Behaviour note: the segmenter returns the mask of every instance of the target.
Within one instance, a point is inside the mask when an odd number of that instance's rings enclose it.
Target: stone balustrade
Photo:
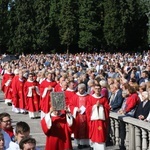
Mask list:
[[[145,122],[128,116],[125,116],[112,112],[110,114],[110,136],[112,140],[113,144],[120,147],[120,149],[124,149],[123,148],[127,150],[150,150],[150,124],[149,122]]]

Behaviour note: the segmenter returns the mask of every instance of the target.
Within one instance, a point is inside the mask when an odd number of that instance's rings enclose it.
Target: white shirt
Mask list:
[[[9,144],[9,148],[5,150],[20,150],[19,145],[19,144],[11,141]]]
[[[9,148],[5,149],[8,150],[20,150],[19,145],[19,144],[11,141],[9,144]],[[40,150],[40,149],[36,147],[36,150]]]
[[[150,111],[146,119],[149,123],[150,121]]]

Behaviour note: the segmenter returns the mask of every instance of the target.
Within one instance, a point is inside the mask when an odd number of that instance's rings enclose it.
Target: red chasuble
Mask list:
[[[13,103],[16,108],[25,109],[26,109],[26,103],[24,97],[24,87],[25,79],[19,79],[17,76],[14,80],[13,82],[12,80],[12,84],[13,96]]]
[[[43,120],[42,118],[41,124],[43,131],[47,137],[46,139],[46,143],[45,150],[72,150],[71,135],[73,125],[72,127],[69,127],[67,122],[66,119],[66,114],[62,114],[61,116],[51,116],[52,124],[52,125],[49,130],[48,128],[44,117]]]
[[[12,82],[14,75],[15,74],[9,74],[9,78],[8,79],[5,83],[4,88],[5,99],[9,99],[12,100]]]
[[[50,102],[51,102],[50,99],[50,92],[54,91],[52,90],[54,89],[50,90],[46,90],[46,88],[50,87],[54,88],[55,87],[57,83],[55,81],[51,81],[45,80],[41,83],[40,88],[41,99],[40,106],[41,104],[41,109],[44,113],[48,113],[50,109],[50,105],[51,107]]]
[[[108,99],[107,99],[104,97],[96,97],[92,95],[93,96],[90,96],[88,101],[87,104],[87,115],[89,122],[89,137],[93,143],[94,142],[101,143],[106,142],[106,138],[108,129],[109,113],[110,107],[108,103]],[[96,120],[91,120],[92,109],[94,105],[95,105],[98,100],[101,106],[102,105],[104,109],[105,120],[98,119]]]
[[[4,93],[5,91],[5,84],[9,79],[11,74],[9,73],[10,74],[6,73],[3,75],[3,76],[1,84],[1,89]]]
[[[27,106],[27,108],[25,108],[31,112],[35,112],[39,111],[40,94],[38,86],[38,82],[34,81],[29,81],[27,80],[24,86],[25,93],[25,97]],[[33,85],[34,87],[36,88],[32,89]]]
[[[65,94],[66,106],[70,105],[70,102],[72,98],[75,94],[75,91],[71,91],[67,89],[65,92]]]
[[[88,123],[86,114],[86,110],[83,114],[81,114],[77,112],[76,113],[75,117],[74,115],[73,115],[75,118],[75,124],[74,135],[75,139],[87,139],[89,138],[88,133],[89,135]],[[83,106],[86,108],[87,107],[87,103],[89,96],[88,94],[82,95],[83,96],[75,94],[73,98],[71,99],[69,108],[70,108],[72,114],[74,114],[76,108],[79,108]]]
[[[62,91],[62,87],[61,87],[60,83],[57,83],[57,84],[54,89],[55,92],[61,92]]]

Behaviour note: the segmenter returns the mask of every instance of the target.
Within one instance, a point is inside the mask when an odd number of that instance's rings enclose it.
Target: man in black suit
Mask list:
[[[150,109],[150,104],[149,95],[147,91],[143,91],[145,92],[142,92],[142,100],[144,101],[141,101],[137,108],[135,112],[135,116],[134,117],[138,119],[142,120],[146,119],[149,113]]]

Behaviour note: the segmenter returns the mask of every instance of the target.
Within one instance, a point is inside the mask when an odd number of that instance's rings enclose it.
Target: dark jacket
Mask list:
[[[150,101],[148,100],[146,104],[145,104],[143,108],[143,102],[145,101],[141,102],[140,103],[137,108],[135,114],[135,118],[138,118],[139,115],[143,115],[145,119],[146,119],[149,113],[150,109]]]
[[[122,91],[120,88],[117,92],[116,96],[114,98],[110,103],[110,105],[112,109],[112,111],[118,111],[118,109],[120,109],[122,105],[123,99],[122,95]]]

